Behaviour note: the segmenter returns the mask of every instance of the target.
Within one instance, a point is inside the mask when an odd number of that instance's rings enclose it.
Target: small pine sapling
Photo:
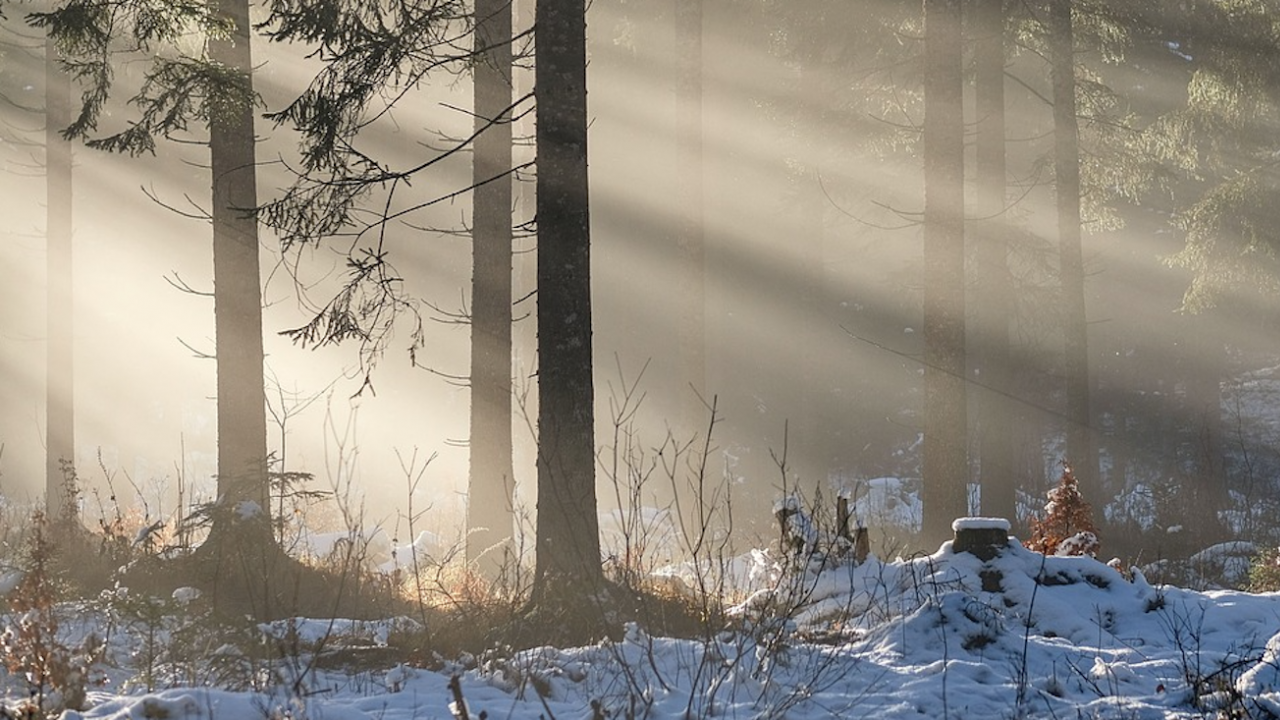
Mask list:
[[[1048,492],[1048,498],[1043,517],[1033,519],[1031,523],[1031,538],[1027,544],[1028,548],[1046,555],[1075,556],[1095,556],[1100,547],[1097,530],[1092,518],[1092,508],[1084,499],[1069,465],[1064,460],[1062,474],[1058,484]]]
[[[1270,547],[1263,549],[1255,556],[1250,564],[1248,591],[1257,593],[1280,591],[1280,548]]]

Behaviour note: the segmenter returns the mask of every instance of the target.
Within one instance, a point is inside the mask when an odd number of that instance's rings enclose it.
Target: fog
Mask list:
[[[896,55],[873,57],[770,26],[777,16],[709,2],[704,28],[702,207],[705,243],[705,378],[682,377],[677,339],[682,313],[675,229],[682,218],[673,4],[598,0],[589,11],[590,142],[598,441],[604,454],[612,434],[609,396],[637,380],[645,397],[636,424],[648,444],[707,431],[682,414],[692,393],[716,408],[712,471],[732,479],[744,526],[768,533],[770,505],[786,483],[811,490],[883,476],[918,477],[921,410],[920,160],[912,138],[920,120],[915,38],[903,33]],[[76,463],[91,511],[112,489],[125,504],[146,503],[151,515],[171,513],[179,484],[209,496],[215,470],[214,361],[212,299],[179,288],[208,292],[212,274],[210,227],[173,209],[199,214],[208,201],[207,153],[196,132],[184,143],[161,143],[155,157],[116,157],[80,146],[75,149],[75,357]],[[445,533],[459,533],[467,474],[467,387],[468,331],[448,314],[466,311],[470,284],[469,197],[465,194],[387,226],[386,248],[425,320],[425,345],[414,368],[408,356],[410,326],[402,323],[372,368],[355,346],[303,349],[278,333],[302,324],[342,277],[348,243],[328,241],[288,256],[269,232],[262,235],[270,447],[288,470],[314,473],[317,488],[340,487],[366,498],[369,522],[394,525],[407,502],[411,478],[433,454],[412,504],[432,508],[423,522]],[[1112,490],[1195,472],[1199,417],[1224,411],[1189,398],[1197,367],[1225,382],[1270,363],[1275,303],[1250,300],[1250,310],[1195,317],[1180,312],[1190,275],[1163,262],[1184,244],[1167,207],[1117,200],[1086,228],[1086,271],[1097,430],[1103,437],[1103,471]],[[43,94],[41,41],[16,34],[11,16],[0,73],[0,190],[5,218],[0,226],[0,493],[15,502],[36,498],[43,489],[45,255],[41,131]],[[1036,493],[1055,477],[1061,454],[1060,340],[1053,277],[1057,222],[1044,155],[1052,145],[1050,109],[1009,81],[1010,220],[1021,230],[1012,265],[1022,287],[1015,327],[1018,471],[1024,489]],[[470,80],[446,75],[411,94],[363,140],[366,151],[401,166],[421,162],[469,131]],[[258,42],[254,82],[269,111],[278,109],[302,89],[316,67],[296,48]],[[260,201],[268,201],[288,185],[297,139],[259,118]],[[1084,60],[1140,91],[1129,102],[1162,109],[1183,101],[1185,76],[1159,74],[1169,60],[1146,48],[1153,69],[1141,84],[1092,56]],[[470,159],[463,153],[398,191],[395,207],[407,207],[468,185]],[[536,352],[530,299],[518,304],[514,371],[518,395],[533,387]],[[515,469],[520,503],[532,503],[534,410],[517,407]],[[1042,92],[1049,85],[1044,64],[1025,53],[1010,62],[1010,77]],[[521,238],[515,262],[516,298],[533,291],[533,240]],[[516,222],[532,219],[531,180],[516,183]],[[103,130],[122,128],[132,110],[114,101]],[[871,77],[902,86],[886,96],[865,89]],[[856,17],[835,17],[862,43]],[[123,64],[120,83],[136,82],[139,68]],[[528,90],[531,73],[521,70],[516,88]],[[1257,440],[1252,430],[1240,430],[1237,445]],[[670,489],[655,486],[653,502],[662,504]]]

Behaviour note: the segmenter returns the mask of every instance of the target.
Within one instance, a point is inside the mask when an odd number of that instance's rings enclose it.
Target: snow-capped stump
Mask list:
[[[1010,527],[1009,521],[1002,518],[968,517],[956,519],[952,524],[955,537],[952,548],[954,553],[967,552],[984,561],[989,561],[1001,553],[1009,544],[1008,534]]]
[[[800,499],[794,495],[788,495],[775,502],[773,510],[781,531],[781,545],[783,552],[797,558],[810,556],[816,549],[819,539],[818,531]]]
[[[413,669],[399,662],[395,667],[387,671],[384,681],[388,692],[397,693],[401,691],[406,683],[414,677],[415,673]]]

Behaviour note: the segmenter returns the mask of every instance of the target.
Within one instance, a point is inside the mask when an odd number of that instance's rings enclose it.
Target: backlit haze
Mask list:
[[[919,477],[920,412],[920,167],[912,127],[919,124],[917,39],[902,35],[902,59],[851,57],[852,51],[766,26],[771,15],[738,13],[731,4],[708,3],[703,68],[703,212],[706,249],[705,379],[681,376],[677,343],[681,313],[675,233],[682,219],[676,89],[679,74],[671,2],[596,0],[589,14],[590,147],[598,436],[602,448],[613,442],[609,396],[637,380],[645,398],[636,422],[646,447],[707,430],[684,415],[693,389],[718,408],[711,473],[733,477],[742,524],[768,533],[768,508],[786,480],[810,490],[884,476]],[[197,214],[208,205],[207,148],[162,141],[155,157],[129,158],[77,147],[75,154],[75,393],[77,468],[87,487],[106,497],[108,476],[122,501],[144,500],[152,517],[173,512],[179,478],[208,497],[215,467],[214,361],[194,354],[214,352],[212,299],[175,289],[211,290],[211,229],[158,204]],[[345,244],[333,241],[285,258],[271,233],[261,235],[269,405],[292,414],[283,430],[268,416],[269,446],[291,470],[315,473],[317,489],[347,486],[367,499],[367,521],[394,526],[409,494],[409,479],[435,454],[416,491],[414,507],[433,507],[421,524],[448,533],[459,532],[467,474],[468,390],[450,377],[468,373],[468,329],[448,316],[469,306],[470,246],[465,231],[470,219],[466,194],[387,226],[386,248],[425,320],[425,344],[411,368],[407,323],[390,342],[362,395],[358,347],[303,349],[277,333],[302,324],[342,277]],[[1105,427],[1104,475],[1124,464],[1112,486],[1177,475],[1194,453],[1194,416],[1180,372],[1204,360],[1193,346],[1234,347],[1234,373],[1266,365],[1261,321],[1243,314],[1213,318],[1214,341],[1199,333],[1200,320],[1178,313],[1189,278],[1161,261],[1183,246],[1164,209],[1118,206],[1086,229],[1090,341],[1099,417],[1124,401],[1155,403],[1144,417],[1165,417],[1173,436],[1156,445],[1136,427]],[[0,493],[14,501],[32,499],[43,489],[45,260],[41,114],[20,108],[43,106],[43,40],[15,35],[11,16],[0,63],[0,367]],[[1026,286],[1013,338],[1021,366],[1045,370],[1026,384],[1017,431],[1018,469],[1029,489],[1043,487],[1057,472],[1062,409],[1055,387],[1060,343],[1050,269],[1056,260],[1048,106],[1024,99],[1009,82],[1010,217],[1026,235],[1014,261]],[[396,167],[417,164],[470,132],[470,79],[446,74],[410,96],[362,142],[368,151]],[[304,87],[316,67],[296,48],[255,43],[255,84],[270,111],[280,108]],[[291,180],[284,165],[298,143],[290,130],[258,120],[259,200],[266,202]],[[470,184],[470,157],[464,153],[396,191],[395,207],[408,207]],[[518,394],[534,386],[533,303],[518,303],[514,370]],[[515,469],[521,502],[531,505],[534,461],[532,429],[517,403]],[[1186,77],[1152,75],[1138,83],[1111,70],[1155,107],[1181,102]],[[533,241],[517,239],[515,297],[533,291]],[[1044,92],[1048,69],[1036,58],[1011,61],[1010,75]],[[532,218],[532,177],[516,184],[516,222]],[[859,88],[872,77],[904,83],[888,100]],[[132,110],[115,101],[103,129],[122,128]],[[797,65],[796,52],[820,57],[820,71]],[[653,503],[670,494],[666,480],[654,479]],[[516,89],[528,91],[532,74],[520,70]],[[122,88],[139,69],[120,66]],[[516,148],[517,162],[533,153],[527,143]],[[527,24],[531,8],[521,2],[519,24]]]

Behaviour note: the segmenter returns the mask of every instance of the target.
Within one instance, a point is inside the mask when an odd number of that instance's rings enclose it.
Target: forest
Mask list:
[[[1280,3],[1264,0],[0,0],[0,717],[122,718],[699,717],[909,717],[1280,718],[1280,219]]]

